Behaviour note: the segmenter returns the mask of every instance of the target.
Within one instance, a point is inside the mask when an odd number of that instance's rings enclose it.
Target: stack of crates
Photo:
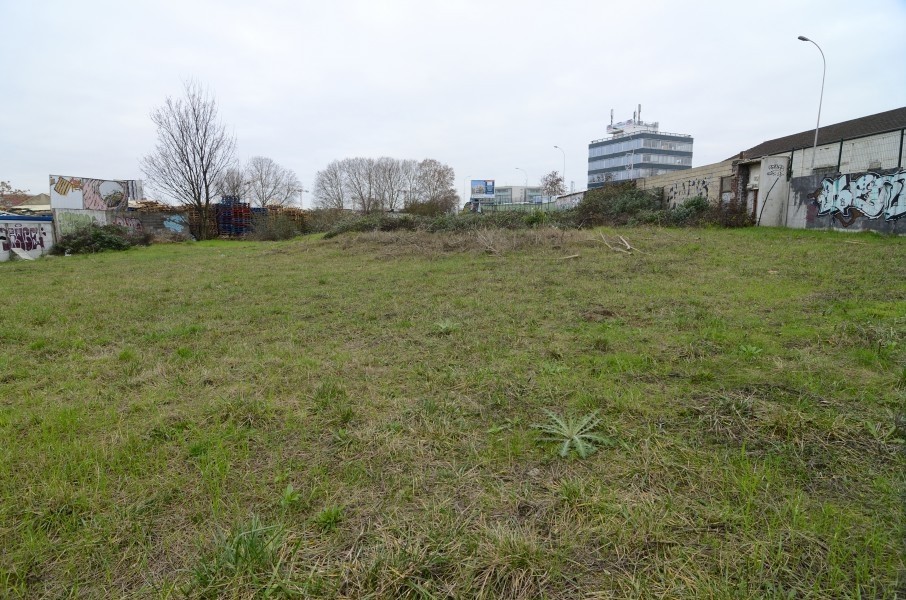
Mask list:
[[[223,196],[220,203],[217,208],[217,220],[219,235],[232,237],[237,236],[243,236],[250,232],[251,228],[251,216],[252,212],[249,204],[241,202],[240,198],[233,196]]]

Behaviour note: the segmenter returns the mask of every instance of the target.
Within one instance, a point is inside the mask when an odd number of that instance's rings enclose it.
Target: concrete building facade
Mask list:
[[[607,125],[607,138],[592,141],[589,145],[588,172],[588,189],[601,187],[610,182],[630,181],[691,168],[693,151],[693,139],[691,135],[661,132],[657,122],[645,122],[640,119],[641,107],[633,116],[633,120]]]

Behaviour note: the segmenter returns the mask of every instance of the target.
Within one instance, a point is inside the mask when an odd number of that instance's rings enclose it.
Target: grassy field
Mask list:
[[[465,235],[369,234],[276,243],[207,242],[0,264],[0,597],[285,598],[894,598],[904,562],[904,408],[906,392],[906,238],[766,229],[722,230],[625,229],[575,232],[489,232]],[[564,457],[534,424],[551,423],[545,410],[574,420],[598,411],[597,452]],[[607,248],[600,233],[614,246],[619,233],[642,252],[628,254]]]

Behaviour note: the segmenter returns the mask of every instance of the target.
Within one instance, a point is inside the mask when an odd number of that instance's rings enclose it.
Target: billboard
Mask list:
[[[138,180],[105,180],[81,177],[50,175],[50,203],[52,208],[56,209],[61,208],[99,210],[111,210],[127,208],[129,200],[142,200],[142,182]]]
[[[471,189],[470,198],[494,198],[495,194],[495,180],[471,180]]]

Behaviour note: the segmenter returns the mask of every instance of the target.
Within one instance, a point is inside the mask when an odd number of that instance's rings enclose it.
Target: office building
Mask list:
[[[588,189],[600,187],[609,182],[629,181],[691,168],[693,151],[693,139],[690,135],[660,132],[658,122],[645,122],[640,119],[641,105],[633,115],[633,119],[614,124],[611,111],[611,124],[607,126],[608,137],[592,141],[589,145],[588,174]]]

